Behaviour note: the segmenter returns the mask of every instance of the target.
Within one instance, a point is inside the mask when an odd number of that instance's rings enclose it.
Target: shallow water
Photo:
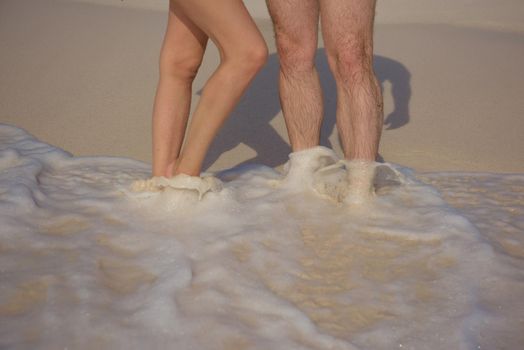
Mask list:
[[[0,125],[0,348],[139,349],[147,348],[202,349],[520,349],[524,341],[524,175],[456,174],[415,174],[401,167],[391,167],[399,172],[400,186],[387,186],[368,204],[352,206],[325,199],[306,187],[282,181],[282,175],[267,167],[253,166],[219,174],[225,184],[221,192],[207,194],[200,202],[196,193],[168,189],[162,192],[132,192],[132,182],[150,176],[147,164],[119,158],[78,158],[39,142],[19,129]]]

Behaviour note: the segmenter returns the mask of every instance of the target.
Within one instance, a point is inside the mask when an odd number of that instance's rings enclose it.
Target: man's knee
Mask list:
[[[181,51],[174,53],[162,53],[160,57],[160,72],[161,76],[190,81],[194,79],[202,62],[203,56],[202,54],[190,52],[185,52],[181,50]]]
[[[332,70],[336,78],[349,83],[354,82],[367,77],[371,74],[373,74],[372,64],[373,56],[371,41],[363,40],[360,37],[353,40],[350,40],[343,45],[340,45],[333,50],[328,50],[328,58]]]
[[[311,71],[314,66],[315,56],[317,47],[315,40],[307,40],[306,38],[294,37],[294,38],[284,34],[277,34],[277,46],[281,68],[284,74],[293,74]]]

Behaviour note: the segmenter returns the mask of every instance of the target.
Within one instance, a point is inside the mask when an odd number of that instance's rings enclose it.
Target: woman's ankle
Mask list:
[[[179,160],[178,158],[167,164],[164,174],[165,177],[170,178],[176,175],[176,171],[178,166]]]

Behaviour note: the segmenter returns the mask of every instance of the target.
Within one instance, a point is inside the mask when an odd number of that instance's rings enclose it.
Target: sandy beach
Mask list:
[[[506,0],[493,5],[491,1],[454,1],[385,1],[378,2],[375,42],[375,67],[384,92],[386,124],[379,153],[386,161],[410,167],[420,171],[445,171],[524,172],[524,140],[521,136],[524,129],[523,71],[520,66],[524,60],[524,11],[522,1]],[[166,19],[165,1],[30,1],[3,0],[0,4],[0,38],[2,54],[0,58],[0,122],[24,128],[41,140],[57,146],[77,155],[103,155],[128,157],[147,162],[151,159],[150,114],[157,78],[157,59]],[[248,161],[277,167],[286,161],[289,150],[278,98],[276,74],[278,65],[271,26],[262,1],[247,1],[248,5],[268,43],[271,55],[268,62],[218,137],[206,161],[209,171],[216,171]],[[334,85],[326,64],[321,42],[319,48],[319,69],[324,86],[327,104],[322,143],[340,153],[334,121]],[[211,44],[194,86],[194,102],[198,101],[198,92],[218,61],[216,49]]]
[[[496,349],[521,350],[524,339],[524,124],[523,112],[524,4],[521,0],[378,0],[374,65],[384,93],[385,122],[380,154],[385,163],[368,165],[343,162],[335,125],[335,90],[320,42],[317,59],[326,104],[322,146],[291,155],[279,102],[277,85],[278,65],[270,20],[262,0],[245,1],[269,45],[269,59],[216,139],[204,165],[213,176],[150,179],[151,109],[157,78],[157,60],[166,20],[166,0],[0,0],[0,349],[160,349],[389,350],[395,348],[418,350],[451,350]],[[193,101],[197,102],[203,84],[218,62],[217,50],[211,44],[195,82]],[[373,191],[352,192],[347,182],[364,173],[372,175]]]

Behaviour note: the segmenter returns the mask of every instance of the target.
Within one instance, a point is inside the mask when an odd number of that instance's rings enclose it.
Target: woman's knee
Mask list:
[[[183,80],[192,81],[195,77],[202,62],[203,56],[201,53],[191,52],[180,50],[176,52],[163,52],[160,56],[160,72],[161,76],[174,78]]]
[[[266,63],[269,55],[267,46],[264,42],[254,45],[249,51],[249,58],[258,72]]]
[[[225,54],[224,63],[228,64],[233,69],[243,74],[252,75],[256,74],[266,63],[268,56],[268,50],[265,43],[252,43],[247,46],[240,49],[236,48],[235,52]]]

